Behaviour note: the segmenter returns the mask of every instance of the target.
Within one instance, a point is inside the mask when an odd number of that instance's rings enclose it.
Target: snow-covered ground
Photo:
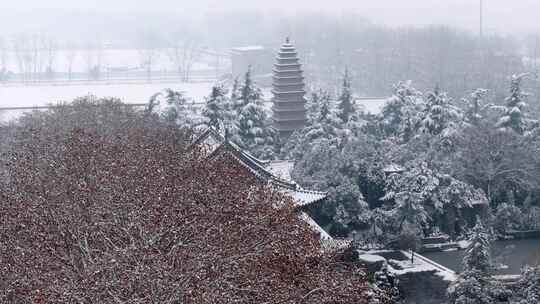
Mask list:
[[[108,85],[100,84],[75,85],[71,86],[0,86],[0,107],[25,107],[44,106],[50,103],[55,103],[61,101],[70,101],[77,97],[88,95],[94,95],[100,97],[116,97],[127,103],[143,103],[147,102],[150,96],[166,88],[183,92],[189,97],[198,102],[202,102],[206,96],[210,93],[213,83],[207,82],[205,83],[152,83],[130,84],[112,84]],[[20,114],[20,111],[8,111],[3,115],[3,119],[10,119]]]
[[[204,82],[202,83],[148,83],[126,84],[91,84],[81,85],[59,86],[50,85],[42,86],[0,86],[0,108],[5,107],[28,107],[43,106],[61,101],[70,101],[77,97],[84,96],[91,94],[100,97],[116,97],[127,103],[146,103],[152,95],[167,88],[182,92],[188,97],[192,99],[196,102],[203,102],[205,97],[210,94],[214,82]],[[12,119],[21,113],[21,111],[6,111],[2,116],[2,120]],[[263,89],[264,98],[268,100],[271,96],[269,89]]]

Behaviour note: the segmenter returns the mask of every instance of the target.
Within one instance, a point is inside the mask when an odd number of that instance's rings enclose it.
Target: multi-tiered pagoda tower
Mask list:
[[[281,47],[277,55],[273,71],[273,117],[273,126],[280,134],[281,138],[288,138],[295,130],[302,129],[306,123],[306,118],[304,80],[303,74],[296,50],[287,37],[285,42]]]

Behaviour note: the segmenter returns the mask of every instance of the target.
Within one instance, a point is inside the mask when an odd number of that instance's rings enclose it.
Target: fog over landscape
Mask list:
[[[331,14],[347,14],[354,13],[367,18],[376,23],[394,26],[411,25],[445,24],[476,31],[479,25],[479,1],[463,0],[414,0],[406,1],[384,0],[375,1],[363,0],[338,0],[334,1],[314,0],[297,0],[293,1],[279,0],[270,1],[250,0],[230,0],[225,2],[217,0],[186,1],[160,0],[150,2],[143,0],[122,0],[108,1],[104,0],[82,1],[54,0],[49,1],[25,0],[23,1],[3,1],[0,5],[3,17],[2,24],[7,25],[6,20],[11,24],[10,29],[14,30],[20,26],[36,29],[40,26],[57,27],[62,24],[62,20],[54,20],[55,16],[107,14],[119,15],[118,19],[129,19],[129,15],[142,16],[153,14],[162,15],[196,16],[211,12],[247,10],[270,13],[324,12]],[[484,0],[485,29],[507,33],[539,30],[540,26],[537,21],[537,13],[540,9],[540,2],[533,0],[512,1],[511,8],[506,0]],[[18,19],[18,16],[34,16],[30,19]],[[145,20],[149,24],[155,24],[157,20]],[[40,19],[45,24],[39,24]],[[1,30],[6,32],[6,26]]]

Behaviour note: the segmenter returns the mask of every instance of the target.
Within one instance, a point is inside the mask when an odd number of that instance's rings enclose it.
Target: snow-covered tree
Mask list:
[[[207,125],[211,126],[217,129],[217,130],[221,130],[226,125],[228,120],[230,120],[230,105],[229,101],[226,96],[227,92],[223,86],[219,85],[213,86],[211,94],[207,97],[205,99],[206,102],[202,114],[207,120]]]
[[[510,202],[511,203],[502,203],[498,205],[495,213],[494,226],[498,234],[505,235],[509,230],[516,229],[520,229],[520,222],[523,217],[520,209]]]
[[[484,100],[487,96],[488,90],[479,88],[472,93],[471,92],[470,98],[464,98],[463,100],[466,105],[465,114],[465,121],[470,124],[474,125],[478,125],[480,121],[484,118],[485,112],[487,105],[484,105]]]
[[[236,133],[233,137],[233,141],[256,156],[260,157],[269,158],[273,158],[273,146],[275,142],[276,135],[271,126],[270,117],[263,104],[261,99],[251,101],[241,108],[235,123],[236,129]]]
[[[257,102],[262,99],[262,94],[261,90],[255,83],[252,78],[251,73],[251,65],[246,72],[244,78],[244,83],[240,86],[238,99],[236,101],[237,110],[241,111],[243,107],[251,103]],[[233,89],[234,91],[234,86]]]
[[[320,113],[320,101],[322,97],[323,94],[325,94],[323,90],[319,90],[311,93],[311,94],[307,101],[306,106],[307,125],[310,126],[315,124],[319,121]]]
[[[476,224],[472,230],[471,236],[463,260],[463,266],[466,271],[477,271],[488,275],[493,269],[491,257],[491,237],[483,225],[480,219],[478,217]]]
[[[428,133],[432,135],[438,135],[444,132],[448,133],[455,129],[461,117],[460,109],[451,104],[451,99],[447,96],[446,92],[441,91],[437,86],[434,91],[427,94],[426,103],[422,120],[420,124],[420,130],[424,133]],[[448,134],[443,134],[441,135],[445,136]]]
[[[274,146],[277,137],[274,131],[271,127],[271,121],[270,116],[267,110],[264,106],[263,96],[261,90],[251,78],[251,66],[245,74],[244,81],[238,89],[236,79],[233,85],[231,96],[231,110],[234,122],[234,126],[226,129],[232,131],[232,141],[258,157],[265,158],[274,158]]]
[[[516,292],[513,297],[511,303],[516,304],[523,304],[540,303],[540,266],[531,267],[529,266],[525,266],[522,271],[521,276],[517,284]]]
[[[494,280],[491,276],[492,266],[490,250],[491,250],[491,240],[490,236],[478,217],[475,227],[472,230],[472,234],[463,261],[464,271],[458,275],[458,279],[449,287],[449,294],[451,303],[458,304],[476,304],[501,303],[506,301],[511,293],[506,287]]]
[[[523,79],[528,75],[525,74],[518,75],[511,75],[510,96],[507,97],[505,101],[506,103],[504,107],[495,107],[498,109],[502,110],[502,115],[497,122],[496,126],[503,130],[512,130],[519,134],[523,134],[526,130],[527,124],[526,122],[525,109],[527,105],[525,101],[528,94],[522,91],[521,87]]]
[[[380,270],[375,273],[373,277],[375,287],[385,291],[389,294],[390,298],[390,303],[400,303],[401,297],[400,292],[398,288],[399,280],[394,274],[389,271],[387,265]]]
[[[492,294],[493,292],[490,278],[483,275],[477,271],[465,271],[460,274],[458,278],[449,288],[449,293],[450,303],[455,304],[491,304],[496,303]]]
[[[467,183],[459,180],[449,175],[437,174],[440,184],[437,190],[436,197],[431,201],[436,201],[437,211],[432,217],[438,217],[439,226],[441,224],[441,229],[452,237],[456,236],[456,234],[465,230],[468,224],[465,215],[465,210],[471,210],[476,206],[485,206],[489,204],[488,200],[484,192]]]
[[[341,120],[343,124],[346,124],[349,120],[350,113],[354,111],[353,104],[353,99],[351,87],[351,80],[348,69],[346,69],[343,78],[342,84],[341,93],[338,99],[338,105],[339,113],[338,115]]]
[[[320,111],[318,119],[318,123],[323,124],[332,125],[330,126],[339,127],[340,123],[338,116],[338,112],[333,101],[332,101],[329,93],[325,91],[321,91],[319,97],[319,111]]]
[[[419,162],[409,167],[407,171],[402,174],[393,174],[388,178],[385,190],[386,194],[381,200],[393,202],[393,212],[398,225],[397,229],[400,231],[405,223],[410,225],[415,228],[421,229],[423,225],[427,223],[429,218],[429,214],[424,207],[431,196],[439,184],[438,180],[434,175],[425,162]]]
[[[388,136],[395,136],[401,138],[405,143],[412,137],[416,130],[421,119],[420,113],[421,114],[423,103],[422,93],[412,87],[412,81],[408,81],[404,82],[400,82],[395,85],[393,95],[384,106],[381,113],[381,122],[384,133]]]
[[[300,158],[308,149],[312,145],[317,145],[325,142],[332,146],[336,147],[342,140],[343,135],[341,122],[337,115],[337,110],[329,95],[326,91],[320,90],[313,93],[308,103],[307,109],[308,117],[308,124],[304,129],[296,131],[290,138],[284,148],[285,157],[295,159]]]
[[[240,95],[239,90],[240,86],[238,77],[235,77],[233,81],[232,87],[230,93],[230,101],[232,109],[233,110],[237,112],[239,108],[239,104],[238,99]]]
[[[175,91],[169,88],[155,94],[150,98],[148,108],[149,112],[155,112],[170,122],[172,122],[181,127],[192,127],[200,124],[203,122],[203,118],[196,110],[193,106],[192,101],[185,96],[183,92]]]

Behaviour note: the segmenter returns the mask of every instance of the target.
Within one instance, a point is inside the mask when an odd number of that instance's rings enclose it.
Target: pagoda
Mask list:
[[[281,47],[277,55],[273,70],[273,87],[272,91],[273,97],[273,126],[279,133],[282,138],[288,138],[295,130],[302,129],[306,123],[306,118],[304,80],[303,73],[296,49],[290,42],[288,37],[285,42]]]

